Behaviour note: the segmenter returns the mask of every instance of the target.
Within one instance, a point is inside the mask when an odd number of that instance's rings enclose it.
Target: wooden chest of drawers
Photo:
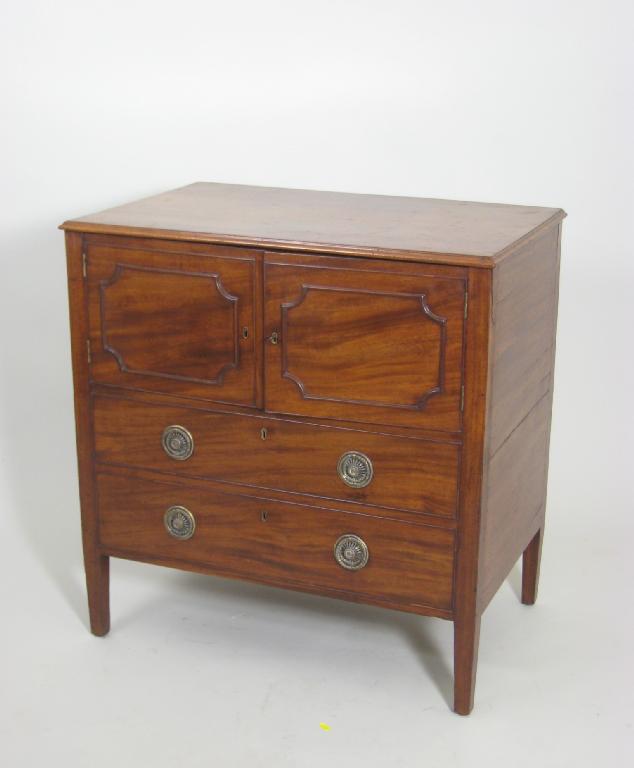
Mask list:
[[[455,711],[465,715],[472,709],[480,616],[518,558],[523,555],[522,602],[535,601],[545,508],[562,210],[207,184],[195,185],[65,223],[68,268],[83,541],[92,632],[101,636],[109,631],[109,557],[115,556],[249,580],[453,620],[455,632]]]

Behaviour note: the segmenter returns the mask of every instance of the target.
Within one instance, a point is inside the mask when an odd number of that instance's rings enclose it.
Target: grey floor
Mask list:
[[[630,358],[618,336],[604,338],[593,314],[585,310],[594,294],[571,284],[562,305],[546,534],[539,601],[535,607],[523,607],[518,600],[519,570],[515,569],[489,607],[483,619],[475,712],[466,719],[450,713],[452,630],[451,623],[116,560],[112,569],[112,632],[101,640],[88,633],[81,556],[69,361],[58,340],[67,338],[63,269],[55,265],[47,282],[32,282],[26,272],[12,273],[4,331],[22,331],[0,350],[0,765],[15,768],[49,765],[66,768],[259,767],[267,768],[416,766],[514,768],[623,766],[633,764],[634,665],[632,661],[634,558],[630,555],[634,516],[631,487]],[[21,303],[31,288],[41,300],[41,314],[21,315]],[[55,307],[46,296],[47,283],[54,285]],[[619,360],[619,375],[609,373],[612,360]],[[626,321],[614,324],[629,338]]]
[[[50,763],[68,766],[293,766],[557,766],[625,765],[632,750],[631,615],[615,586],[631,579],[631,564],[619,556],[626,530],[597,527],[588,511],[566,508],[565,499],[551,491],[540,600],[534,608],[519,604],[520,571],[517,566],[484,615],[475,712],[467,719],[450,713],[452,632],[451,623],[279,590],[114,560],[112,570],[112,631],[106,639],[92,638],[87,629],[77,509],[71,471],[55,475],[55,462],[35,478],[16,474],[2,505],[2,607],[0,706],[0,754],[10,768]]]

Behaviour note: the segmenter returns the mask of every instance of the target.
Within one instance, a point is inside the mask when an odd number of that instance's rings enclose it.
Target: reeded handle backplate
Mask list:
[[[367,564],[369,557],[369,550],[362,538],[354,534],[344,534],[338,538],[334,546],[334,556],[337,563],[346,570],[360,570]]]
[[[193,438],[190,432],[180,425],[170,425],[164,429],[162,436],[162,446],[167,455],[176,460],[186,460],[193,454],[194,444]]]
[[[191,538],[194,534],[196,525],[194,515],[185,506],[175,505],[168,508],[164,515],[164,524],[167,531],[171,536],[180,540],[185,540]]]
[[[353,488],[363,488],[369,485],[373,477],[373,468],[371,460],[365,454],[355,451],[348,451],[341,456],[338,463],[337,469],[340,479],[347,485]]]

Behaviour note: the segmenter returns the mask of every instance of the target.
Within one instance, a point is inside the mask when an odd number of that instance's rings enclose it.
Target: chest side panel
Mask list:
[[[479,600],[482,608],[489,602],[543,522],[545,512],[558,298],[560,240],[560,227],[555,227],[509,256],[493,270],[490,371],[482,505],[482,525],[479,582]]]

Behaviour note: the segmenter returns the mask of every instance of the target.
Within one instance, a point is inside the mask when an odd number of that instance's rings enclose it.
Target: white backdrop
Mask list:
[[[632,752],[631,559],[632,513],[632,221],[634,213],[633,7],[629,0],[479,0],[344,0],[244,2],[44,0],[5,1],[0,8],[0,549],[2,625],[0,645],[0,753],[13,768],[54,760],[69,766],[218,765],[226,766],[418,765],[576,766],[626,762],[624,750]],[[484,616],[476,710],[470,719],[449,713],[451,627],[446,623],[124,563],[113,565],[113,633],[102,642],[87,634],[82,580],[63,246],[60,221],[197,180],[439,197],[564,207],[570,215],[564,224],[558,345],[547,529],[540,600],[533,610],[518,606],[516,570]]]

